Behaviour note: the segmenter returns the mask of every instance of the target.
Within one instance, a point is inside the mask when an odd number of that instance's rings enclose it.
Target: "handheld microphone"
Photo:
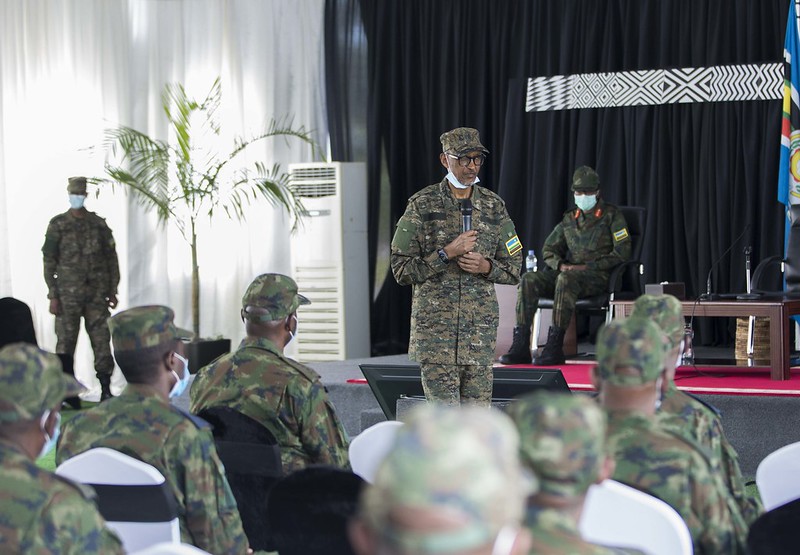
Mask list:
[[[462,227],[462,233],[468,231],[472,230],[472,219],[473,207],[472,203],[470,199],[465,199],[461,201]]]
[[[706,300],[714,300],[718,297],[711,293],[712,284],[711,279],[712,273],[715,268],[732,249],[750,228],[749,222],[742,231],[730,245],[722,255],[717,258],[711,266],[707,275],[706,288],[706,293],[700,297]]]

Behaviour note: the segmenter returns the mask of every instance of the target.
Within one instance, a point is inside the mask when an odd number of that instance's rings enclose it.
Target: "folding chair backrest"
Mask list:
[[[759,464],[756,471],[756,484],[765,509],[768,511],[796,499],[800,499],[800,442],[796,442],[777,449],[765,457]]]
[[[180,530],[177,507],[172,491],[161,473],[151,465],[117,451],[106,448],[93,448],[64,462],[56,468],[56,474],[74,481],[92,486],[96,491],[99,511],[106,520],[109,528],[115,531],[122,541],[126,552],[134,552],[162,542],[180,543]]]
[[[364,430],[352,439],[349,448],[349,458],[353,472],[362,477],[366,482],[372,483],[379,466],[393,445],[396,433],[402,425],[402,422],[391,420],[378,423]]]

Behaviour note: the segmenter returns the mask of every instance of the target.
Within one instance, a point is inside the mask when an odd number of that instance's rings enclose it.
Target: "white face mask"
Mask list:
[[[56,421],[52,437],[46,432],[45,425],[46,421],[51,413],[48,409],[42,416],[40,423],[40,427],[45,437],[45,442],[39,454],[38,458],[41,458],[51,452],[56,446],[60,433],[61,414],[57,413]]]
[[[173,370],[171,370],[172,374],[176,378],[176,382],[168,394],[170,399],[178,397],[183,393],[188,385],[190,374],[188,364],[188,360],[176,352],[173,355],[181,362],[183,367],[182,372],[182,377],[179,377],[177,373]]]
[[[591,195],[588,194],[580,195],[575,194],[574,197],[575,203],[578,208],[585,212],[590,210],[596,205],[597,199],[597,194]]]
[[[295,337],[295,333],[291,330],[291,325],[289,328],[290,339],[287,343],[287,344],[292,341]],[[295,314],[292,314],[289,319],[294,318],[296,323],[295,330],[296,328],[299,323]]]
[[[472,185],[477,184],[480,180],[478,176],[476,176],[474,182],[468,185],[461,184],[452,172],[453,171],[448,171],[446,178],[455,188],[460,189],[467,189]]]
[[[83,207],[86,197],[83,195],[69,194],[69,201],[71,208],[75,209],[79,209]]]

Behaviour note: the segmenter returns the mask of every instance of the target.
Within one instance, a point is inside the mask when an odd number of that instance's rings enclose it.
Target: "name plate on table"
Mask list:
[[[645,293],[653,295],[668,294],[673,296],[680,300],[685,300],[685,284],[682,282],[661,282],[663,283],[645,284]]]

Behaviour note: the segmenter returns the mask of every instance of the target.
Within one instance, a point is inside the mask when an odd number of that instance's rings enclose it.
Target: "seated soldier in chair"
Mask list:
[[[626,222],[619,208],[600,199],[599,175],[587,165],[574,170],[572,186],[576,207],[567,211],[545,241],[543,251],[546,268],[538,272],[528,272],[522,275],[517,297],[516,318],[512,346],[499,360],[502,364],[518,364],[555,365],[564,363],[563,339],[575,308],[576,299],[601,294],[607,291],[610,274],[614,267],[628,260],[631,255],[631,241]],[[554,298],[553,323],[549,328],[547,342],[539,355],[532,359],[530,346],[531,326],[541,297]]]

